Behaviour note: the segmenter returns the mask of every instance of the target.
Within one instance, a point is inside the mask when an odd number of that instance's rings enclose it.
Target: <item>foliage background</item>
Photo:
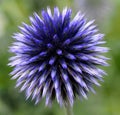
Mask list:
[[[11,36],[13,35],[13,33],[18,31],[18,30],[17,26],[22,24],[20,23],[23,22],[29,23],[28,17],[32,15],[34,11],[39,12],[43,9],[46,9],[47,6],[50,6],[50,8],[57,6],[61,9],[66,6],[71,7],[73,10],[73,15],[79,10],[85,11],[88,17],[91,18],[95,18],[99,28],[100,28],[100,31],[106,34],[105,39],[107,41],[107,45],[112,50],[106,55],[112,59],[109,62],[110,66],[106,68],[104,68],[108,74],[109,75],[104,78],[105,81],[100,88],[96,87],[95,88],[97,92],[96,95],[95,95],[91,93],[89,95],[89,99],[87,100],[79,101],[78,98],[75,102],[73,110],[75,115],[120,115],[120,0],[103,0],[106,1],[100,0],[0,0],[0,115],[61,115],[65,114],[65,112],[64,108],[60,108],[58,104],[55,102],[51,108],[47,108],[44,104],[44,100],[39,104],[35,107],[34,102],[28,101],[25,100],[25,98],[24,93],[19,93],[19,90],[14,88],[15,84],[15,81],[10,80],[9,72],[13,69],[7,66],[8,60],[11,54],[8,52],[8,48],[11,44],[13,40]],[[95,9],[98,8],[100,9]]]

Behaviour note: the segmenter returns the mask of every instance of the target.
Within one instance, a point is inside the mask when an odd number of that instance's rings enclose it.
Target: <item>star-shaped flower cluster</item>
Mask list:
[[[103,34],[98,33],[98,28],[94,25],[94,21],[86,21],[86,19],[82,13],[78,12],[75,17],[71,20],[71,9],[64,8],[61,13],[57,7],[54,8],[54,13],[52,14],[49,7],[46,12],[44,9],[41,13],[42,14],[42,18],[36,13],[34,13],[34,17],[30,17],[31,26],[24,23],[22,27],[19,27],[20,31],[19,33],[15,33],[14,36],[15,41],[10,48],[10,52],[16,54],[10,58],[10,66],[14,67],[14,69],[11,73],[13,79],[17,79],[16,87],[20,86],[21,87],[20,91],[25,91],[26,97],[27,99],[31,96],[37,104],[42,98],[46,97],[46,105],[51,104],[52,100],[56,98],[58,103],[63,106],[66,103],[70,103],[72,106],[76,97],[82,98],[81,97],[87,98],[87,93],[90,91],[94,92],[93,88],[93,84],[98,86],[101,85],[97,82],[103,80],[102,77],[105,73],[102,69],[98,68],[98,65],[107,66],[106,60],[109,59],[100,54],[107,52],[108,48],[99,45],[106,43],[103,40]]]

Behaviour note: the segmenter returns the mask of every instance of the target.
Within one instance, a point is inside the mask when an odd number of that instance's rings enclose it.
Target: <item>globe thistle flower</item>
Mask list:
[[[102,69],[98,68],[98,65],[107,66],[106,60],[108,59],[100,54],[107,52],[108,48],[99,45],[106,43],[103,40],[103,34],[98,33],[98,30],[94,24],[93,25],[94,21],[86,21],[84,15],[79,12],[76,15],[72,20],[71,17],[71,9],[65,8],[61,13],[57,7],[54,8],[54,12],[52,15],[50,8],[47,8],[47,11],[44,10],[40,13],[42,14],[42,18],[36,13],[34,13],[34,17],[30,17],[30,25],[23,23],[23,27],[19,27],[20,31],[19,33],[15,33],[13,37],[16,40],[10,48],[10,52],[16,54],[10,58],[10,66],[14,67],[14,70],[10,73],[13,79],[17,79],[16,87],[21,87],[19,91],[25,91],[26,96],[27,100],[30,97],[35,100],[36,105],[44,96],[46,100],[46,105],[52,104],[52,100],[57,99],[57,101],[61,106],[68,103],[72,106],[76,97],[80,98],[82,97],[87,98],[87,93],[90,91],[94,92],[93,88],[93,84],[100,86],[98,82],[103,80],[102,77],[105,73]]]

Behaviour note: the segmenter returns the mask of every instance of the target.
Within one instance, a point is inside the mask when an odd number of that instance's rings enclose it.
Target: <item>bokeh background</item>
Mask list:
[[[8,59],[12,54],[8,53],[8,48],[11,44],[13,40],[12,37],[13,33],[18,31],[17,26],[24,22],[29,23],[28,17],[32,15],[34,11],[39,12],[44,9],[48,6],[52,8],[57,5],[61,10],[66,6],[73,9],[73,17],[77,11],[80,10],[86,13],[86,17],[90,19],[96,19],[96,22],[101,32],[106,34],[105,39],[107,42],[106,46],[112,49],[107,53],[107,57],[112,59],[108,61],[111,66],[104,68],[108,75],[104,79],[105,81],[100,88],[96,87],[95,88],[97,92],[95,95],[91,93],[89,95],[89,99],[87,100],[80,101],[77,99],[73,107],[74,115],[120,115],[120,0],[0,0],[0,115],[65,115],[65,108],[60,108],[56,101],[52,104],[54,105],[50,108],[44,106],[44,100],[36,106],[34,104],[31,100],[26,101],[25,98],[24,93],[19,93],[19,90],[14,88],[15,84],[15,81],[10,80],[9,72],[13,69],[7,66]]]

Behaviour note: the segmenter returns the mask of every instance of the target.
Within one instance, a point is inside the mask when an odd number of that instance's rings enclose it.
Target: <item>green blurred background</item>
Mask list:
[[[86,17],[89,17],[89,19],[95,19],[101,32],[106,34],[105,39],[107,42],[106,46],[110,47],[111,50],[107,53],[107,57],[112,58],[109,61],[110,67],[104,68],[108,75],[104,79],[105,81],[100,88],[96,87],[95,88],[97,92],[95,95],[91,93],[89,95],[89,99],[87,100],[80,101],[77,99],[73,107],[74,115],[120,115],[120,0],[0,0],[0,115],[65,115],[65,108],[60,108],[56,101],[52,104],[54,105],[50,108],[44,106],[44,100],[36,106],[34,104],[31,100],[26,101],[25,98],[24,93],[19,93],[19,90],[14,88],[15,84],[15,81],[10,80],[9,72],[13,69],[7,66],[8,59],[12,54],[8,53],[8,48],[11,44],[13,40],[12,37],[13,33],[18,31],[17,26],[24,22],[29,23],[28,17],[32,15],[35,11],[40,13],[41,9],[46,9],[47,6],[50,6],[50,8],[57,6],[61,9],[67,6],[73,8],[73,17],[77,11],[81,10],[86,12]]]

